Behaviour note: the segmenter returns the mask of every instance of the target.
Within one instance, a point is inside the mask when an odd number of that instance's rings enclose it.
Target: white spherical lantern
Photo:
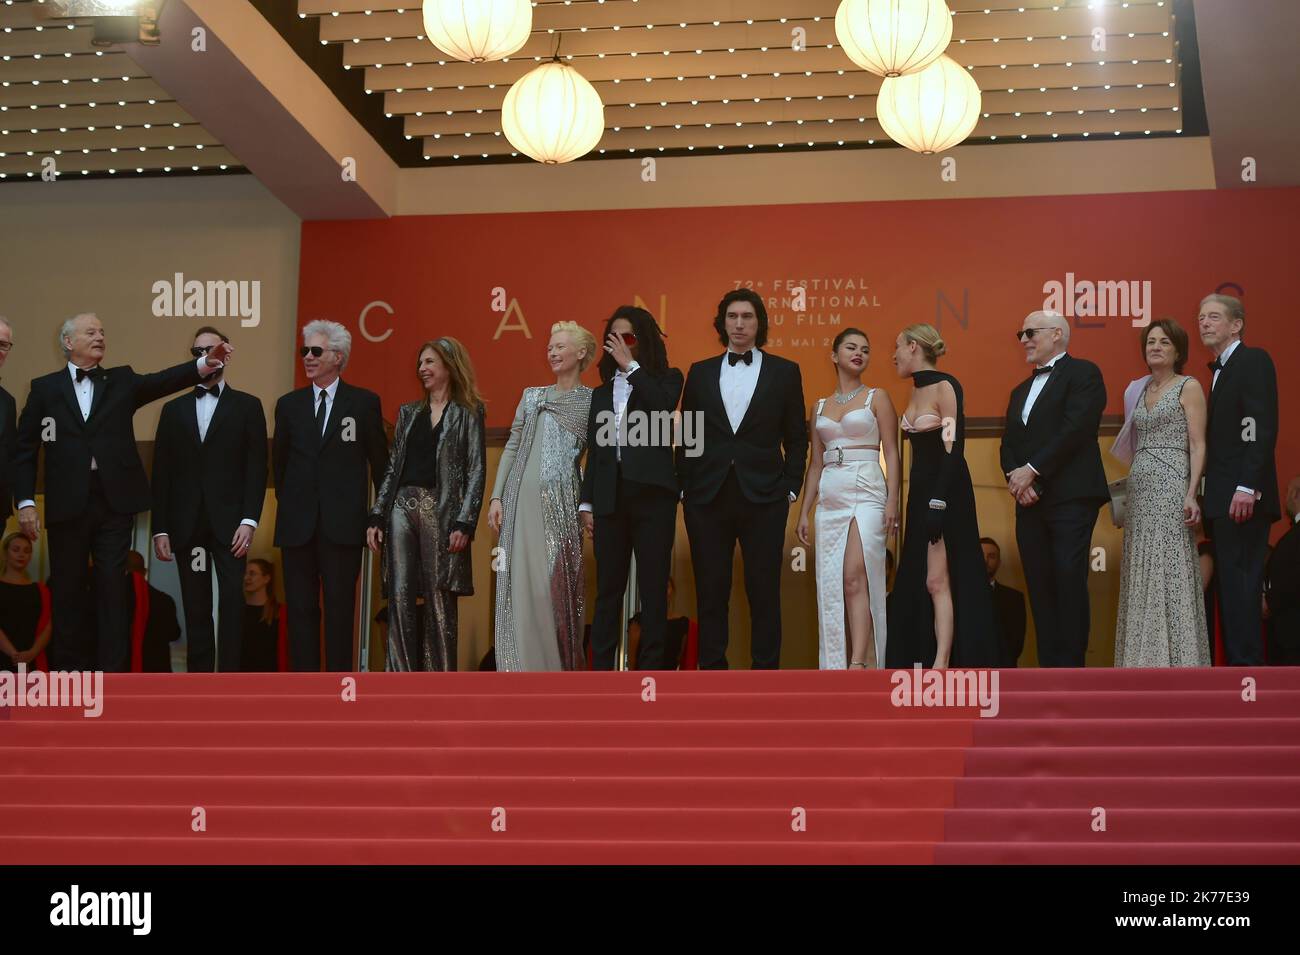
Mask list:
[[[518,51],[527,41],[532,29],[532,6],[529,0],[423,0],[423,17],[426,35],[435,46],[456,59],[473,62],[502,59]]]
[[[506,137],[516,150],[546,164],[565,163],[583,156],[596,146],[605,131],[603,103],[593,86],[574,68],[557,60],[538,66],[512,85],[505,97],[502,108],[502,126]]]
[[[938,153],[958,144],[968,137],[980,117],[982,97],[978,85],[968,71],[947,56],[943,56],[924,71],[884,80],[877,101],[877,117],[885,132],[897,143],[922,154]]]
[[[952,18],[944,0],[842,0],[837,10],[835,24],[837,38],[850,59],[863,69],[884,77],[895,77],[924,69],[941,56],[951,40]]]

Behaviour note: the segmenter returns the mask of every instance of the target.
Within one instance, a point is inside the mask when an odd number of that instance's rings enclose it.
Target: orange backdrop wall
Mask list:
[[[1013,333],[1028,311],[1043,306],[1045,282],[1150,282],[1149,317],[1175,316],[1193,336],[1190,371],[1208,385],[1207,355],[1194,331],[1200,297],[1223,286],[1237,286],[1247,307],[1246,341],[1269,348],[1279,369],[1283,428],[1279,446],[1279,481],[1300,472],[1300,442],[1286,409],[1295,407],[1299,377],[1290,282],[1295,266],[1291,239],[1300,216],[1300,189],[1081,196],[394,218],[390,220],[303,223],[299,324],[315,318],[340,320],[355,336],[348,379],[379,391],[390,421],[399,403],[416,397],[415,351],[423,340],[450,333],[468,345],[488,400],[489,426],[508,427],[522,387],[546,381],[545,346],[551,322],[571,318],[597,333],[615,305],[644,303],[667,331],[670,359],[681,368],[720,349],[710,325],[718,299],[730,288],[751,286],[769,302],[770,350],[801,362],[808,402],[834,387],[827,359],[830,339],[843,327],[855,325],[870,333],[875,356],[867,377],[903,402],[907,389],[888,364],[894,336],[907,323],[926,321],[938,325],[950,348],[942,366],[963,381],[969,417],[1001,418],[1010,388],[1027,373]],[[1123,386],[1143,372],[1132,317],[1075,316],[1071,352],[1099,363],[1108,384],[1110,414],[1120,414]],[[805,288],[804,312],[792,308],[793,288]]]

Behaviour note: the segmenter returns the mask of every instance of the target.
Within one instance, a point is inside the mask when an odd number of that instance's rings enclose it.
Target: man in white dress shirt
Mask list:
[[[65,368],[33,380],[19,424],[14,486],[21,530],[34,541],[40,529],[35,503],[38,456],[45,449],[45,522],[48,528],[54,627],[49,648],[51,668],[63,670],[97,668],[110,672],[125,672],[133,666],[125,590],[117,584],[124,577],[134,515],[151,507],[150,487],[135,442],[132,418],[139,407],[198,382],[218,369],[232,350],[227,342],[169,369],[141,376],[129,366],[102,368],[107,343],[103,326],[96,315],[87,312],[67,320],[57,336],[67,360]],[[98,619],[98,649],[88,646],[83,618],[88,596],[87,569],[92,557],[96,568],[93,607]]]
[[[152,531],[156,556],[162,561],[176,560],[186,624],[187,671],[191,672],[238,671],[240,663],[244,608],[243,578],[248,551],[261,514],[267,486],[268,433],[262,402],[255,396],[230,387],[225,367],[191,391],[164,405],[156,433],[152,478]],[[229,339],[216,328],[206,326],[197,330],[189,352],[199,358]],[[214,572],[218,587],[218,622],[214,633],[212,583]]]
[[[1027,363],[1033,366],[1033,374],[1011,391],[1000,454],[1008,490],[1016,501],[1016,534],[1035,624],[1039,665],[1045,667],[1084,667],[1091,623],[1088,584],[1090,542],[1099,509],[1109,496],[1097,438],[1107,396],[1102,375],[1095,363],[1067,354],[1071,328],[1064,317],[1054,312],[1032,311],[1017,333]]]
[[[1214,355],[1208,407],[1203,516],[1215,549],[1216,579],[1225,652],[1229,666],[1254,665],[1264,662],[1260,595],[1267,559],[1270,526],[1281,514],[1274,454],[1279,427],[1277,378],[1273,362],[1265,350],[1248,346],[1241,340],[1245,322],[1244,307],[1236,297],[1214,294],[1203,299],[1197,320],[1201,341]]]
[[[749,289],[731,291],[720,301],[713,325],[726,352],[691,366],[683,393],[682,415],[702,414],[703,430],[699,457],[690,457],[679,447],[677,465],[697,590],[700,669],[724,669],[728,667],[729,609],[734,551],[738,541],[745,566],[744,578],[751,618],[751,661],[754,669],[779,668],[781,637],[781,575],[788,510],[802,486],[809,443],[800,370],[796,363],[761,350],[767,339],[768,319],[762,298]]]

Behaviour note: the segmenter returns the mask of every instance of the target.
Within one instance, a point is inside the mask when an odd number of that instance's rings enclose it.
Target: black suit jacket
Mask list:
[[[83,421],[68,366],[34,380],[18,426],[18,447],[15,459],[13,492],[16,500],[34,499],[38,456],[42,445],[45,449],[45,523],[54,524],[75,518],[84,512],[89,496],[92,457],[96,462],[108,504],[118,514],[134,514],[152,506],[149,485],[134,437],[133,416],[141,406],[202,380],[194,359],[165,370],[143,375],[126,366],[105,369],[103,378],[95,383],[90,415]]]
[[[4,388],[0,386],[0,527],[6,521],[12,512],[15,501],[12,495],[13,483],[13,466],[17,443],[16,432],[16,401]]]
[[[1271,522],[1281,515],[1276,475],[1275,450],[1278,432],[1278,394],[1275,368],[1267,351],[1238,344],[1220,372],[1217,385],[1212,385],[1208,400],[1207,445],[1203,511],[1207,519],[1226,517],[1232,497],[1238,485],[1251,488],[1261,493],[1255,512]]]
[[[259,521],[265,497],[268,437],[264,412],[259,398],[224,386],[210,421],[205,441],[200,441],[196,397],[192,392],[168,402],[162,409],[157,430],[152,475],[152,534],[167,533],[177,545],[192,542],[202,505],[209,526],[219,541],[229,541],[243,518]]]
[[[1098,443],[1100,423],[1106,402],[1106,391],[1100,370],[1094,363],[1064,354],[1058,360],[1034,404],[1027,423],[1022,423],[1021,416],[1033,379],[1032,375],[1011,392],[1000,451],[1001,466],[1004,474],[1029,463],[1040,473],[1035,484],[1043,505],[1072,500],[1094,501],[1099,505],[1110,498]]]
[[[1300,524],[1293,522],[1286,534],[1277,541],[1266,567],[1264,585],[1275,641],[1295,655],[1300,649]],[[1270,657],[1270,664],[1278,662]]]
[[[311,541],[318,529],[326,541],[345,546],[364,546],[369,506],[369,485],[378,485],[386,471],[388,452],[379,395],[340,380],[322,442],[316,427],[312,384],[282,396],[276,404],[272,458],[277,501],[275,544],[279,547],[301,546]]]
[[[803,481],[809,441],[799,365],[794,362],[764,351],[759,376],[748,409],[737,430],[733,433],[722,398],[719,378],[724,354],[693,363],[688,374],[682,398],[682,415],[702,414],[702,453],[697,457],[687,456],[685,447],[678,447],[676,457],[679,482],[687,503],[707,503],[715,497],[734,463],[739,485],[747,500],[759,504],[788,499],[788,492],[800,493]]]
[[[659,420],[667,420],[671,429],[671,414],[677,407],[683,388],[683,375],[677,368],[668,368],[662,376],[652,376],[641,367],[627,377],[631,390],[625,415],[624,427],[630,428],[634,411],[649,416],[662,412],[658,417],[647,417],[643,426],[650,444],[629,444],[621,449],[624,474],[631,480],[664,488],[676,494],[678,487],[671,444],[662,444]],[[594,389],[589,412],[586,467],[583,477],[581,496],[583,503],[591,503],[595,514],[608,515],[615,510],[618,476],[618,448],[598,440],[598,435],[611,432],[613,417],[613,380]]]
[[[1003,667],[1016,667],[1018,659],[1023,651],[1026,634],[1026,610],[1024,594],[1020,591],[994,581],[992,591],[996,620],[999,628],[1003,653]]]

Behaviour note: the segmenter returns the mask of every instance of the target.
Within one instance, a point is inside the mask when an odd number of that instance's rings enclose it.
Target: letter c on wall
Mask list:
[[[390,327],[379,335],[371,334],[366,325],[366,318],[372,308],[381,307],[390,315],[394,314],[393,308],[384,301],[375,301],[368,304],[361,310],[359,321],[359,328],[363,337],[367,340],[373,342],[382,342],[392,335],[394,329]]]

